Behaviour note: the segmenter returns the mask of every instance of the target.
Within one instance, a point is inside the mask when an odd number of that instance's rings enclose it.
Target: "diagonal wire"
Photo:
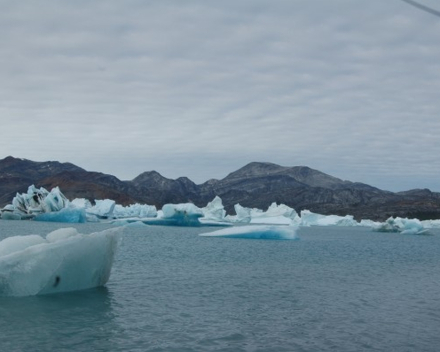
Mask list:
[[[433,9],[417,2],[412,0],[401,0],[415,7],[430,13],[436,16],[440,17],[440,11]]]

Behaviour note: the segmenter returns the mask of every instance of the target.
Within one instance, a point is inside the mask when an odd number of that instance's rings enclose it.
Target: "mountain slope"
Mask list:
[[[0,161],[0,206],[10,203],[16,192],[25,192],[30,184],[49,189],[58,186],[69,199],[77,198],[98,199],[110,198],[124,205],[137,202],[155,205],[160,208],[167,203],[178,203],[191,202],[202,208],[217,195],[221,197],[228,213],[234,214],[233,205],[239,203],[244,206],[265,209],[273,202],[283,203],[299,211],[305,209],[324,214],[354,215],[356,219],[368,218],[374,220],[384,220],[390,216],[426,218],[440,218],[440,193],[435,193],[428,190],[413,190],[396,193],[386,191],[364,184],[342,180],[305,166],[285,167],[270,163],[253,162],[231,173],[222,180],[209,180],[199,186],[184,176],[174,180],[166,178],[155,171],[144,172],[131,181],[122,181],[114,176],[95,172],[89,172],[70,163],[48,162],[35,162],[28,160],[8,157]]]
[[[70,163],[61,163],[56,161],[36,162],[24,159],[20,159],[10,156],[0,160],[0,206],[10,202],[17,192],[22,193],[27,191],[28,186],[38,181],[38,180],[64,172],[86,172],[85,170]]]

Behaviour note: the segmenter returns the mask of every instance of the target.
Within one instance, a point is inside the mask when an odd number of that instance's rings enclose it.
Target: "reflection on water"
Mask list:
[[[0,351],[14,351],[18,350],[29,351],[33,350],[44,351],[54,351],[67,350],[73,347],[77,350],[95,350],[113,346],[122,338],[123,333],[116,322],[113,309],[112,295],[106,287],[75,292],[58,294],[26,297],[0,297]]]

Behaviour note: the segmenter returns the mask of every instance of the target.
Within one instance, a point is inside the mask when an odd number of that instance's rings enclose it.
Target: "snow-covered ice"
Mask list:
[[[123,228],[120,227],[86,235],[78,233],[76,229],[70,228],[57,230],[48,234],[45,239],[39,235],[17,236],[7,238],[0,242],[0,295],[17,296],[25,296],[78,290],[102,286],[108,281],[117,245]]]
[[[245,226],[235,226],[231,228],[224,229],[212,232],[199,234],[200,236],[207,237],[217,237],[238,238],[249,239],[282,240],[293,240],[298,239],[296,226],[279,226],[257,225],[247,225]]]

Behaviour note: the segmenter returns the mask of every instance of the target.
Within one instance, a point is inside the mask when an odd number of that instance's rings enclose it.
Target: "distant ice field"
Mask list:
[[[408,235],[374,232],[368,227],[300,227],[296,233],[300,240],[292,241],[215,237],[203,237],[198,234],[219,230],[214,227],[191,228],[154,226],[134,226],[125,228],[114,262],[110,278],[105,287],[75,292],[25,297],[0,297],[0,351],[278,351],[437,351],[440,344],[440,229],[430,229],[431,235]],[[0,239],[11,236],[35,234],[44,235],[61,227],[76,227],[80,233],[97,232],[114,226],[102,223],[64,224],[27,221],[0,221]]]

